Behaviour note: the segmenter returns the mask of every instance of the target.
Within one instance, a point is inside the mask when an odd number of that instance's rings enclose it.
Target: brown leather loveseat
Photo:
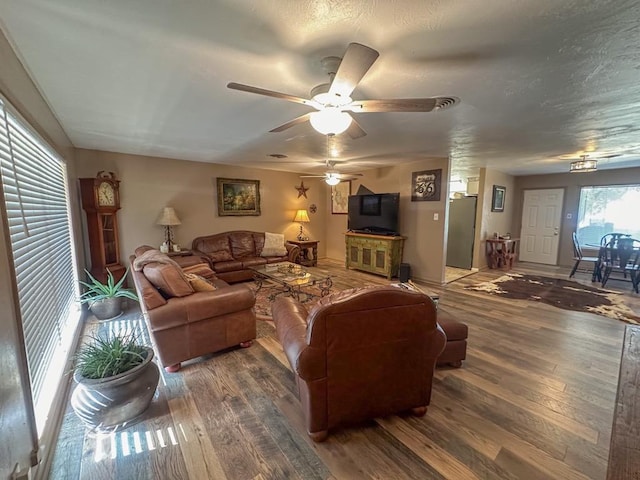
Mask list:
[[[390,286],[374,286],[343,291],[323,298],[308,312],[305,306],[289,297],[279,297],[272,306],[272,314],[278,336],[295,376],[308,432],[313,441],[324,441],[330,429],[337,426],[403,411],[410,411],[416,415],[424,415],[430,401],[433,376],[436,360],[445,346],[446,336],[436,321],[436,306],[427,295]]]
[[[284,242],[285,252],[280,255],[263,256],[263,248],[265,244],[265,232],[241,231],[230,231],[212,235],[198,237],[192,241],[192,250],[194,255],[198,255],[207,260],[217,277],[227,282],[232,283],[253,279],[253,272],[247,267],[286,261],[295,262],[300,252],[299,246]]]
[[[247,285],[230,285],[216,277],[205,263],[186,266],[184,270],[166,256],[155,250],[161,262],[151,262],[144,265],[140,271],[135,270],[135,259],[153,248],[146,246],[137,248],[134,256],[130,256],[131,270],[142,310],[162,364],[168,372],[178,371],[181,362],[233,346],[250,346],[252,340],[256,338],[256,319],[254,311],[255,295]],[[210,281],[205,283],[203,277]],[[192,272],[187,276],[185,272]]]

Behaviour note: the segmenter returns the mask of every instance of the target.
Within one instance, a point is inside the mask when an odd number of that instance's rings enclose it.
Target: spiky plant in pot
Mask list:
[[[77,384],[71,398],[71,403],[77,415],[87,424],[101,431],[108,431],[133,423],[139,419],[152,401],[159,379],[159,371],[157,366],[152,360],[154,353],[152,348],[139,343],[136,336],[130,333],[112,335],[108,337],[91,337],[88,343],[81,347],[75,358],[75,367],[74,379]]]
[[[124,282],[129,272],[128,267],[121,279],[116,283],[112,273],[107,268],[107,280],[106,284],[101,282],[85,269],[89,282],[78,281],[85,289],[80,298],[80,302],[88,304],[89,308],[96,317],[102,320],[117,317],[122,313],[121,302],[121,298],[127,298],[133,300],[138,301],[137,295],[130,289],[123,287]]]
[[[83,377],[91,379],[99,379],[118,375],[132,369],[143,362],[147,355],[147,347],[138,343],[136,338],[132,333],[109,338],[97,337],[91,337],[91,342],[82,347],[76,356],[76,368]]]

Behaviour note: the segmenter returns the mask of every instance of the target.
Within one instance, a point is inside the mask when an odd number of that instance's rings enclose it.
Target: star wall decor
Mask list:
[[[300,186],[293,187],[298,190],[298,198],[301,198],[299,197],[304,196],[306,199],[307,197],[306,193],[308,189],[309,191],[309,187],[305,187],[303,182],[302,180]]]

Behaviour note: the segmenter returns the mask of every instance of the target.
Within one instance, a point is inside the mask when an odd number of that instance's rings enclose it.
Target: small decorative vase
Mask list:
[[[108,298],[101,300],[90,302],[89,308],[94,315],[100,320],[108,320],[120,316],[122,313],[122,305],[120,297],[115,297],[111,298]]]
[[[133,424],[138,421],[150,404],[156,390],[159,379],[159,371],[157,365],[152,361],[154,354],[152,348],[147,348],[147,354],[145,360],[139,365],[128,371],[115,376],[99,379],[89,379],[84,377],[76,370],[73,377],[77,384],[71,398],[71,404],[78,417],[87,425],[95,428],[100,431],[109,431],[121,426]]]

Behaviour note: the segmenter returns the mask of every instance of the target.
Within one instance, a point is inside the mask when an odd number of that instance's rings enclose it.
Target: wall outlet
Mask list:
[[[439,215],[438,213],[434,213],[433,218],[434,221],[438,221],[439,219]]]

